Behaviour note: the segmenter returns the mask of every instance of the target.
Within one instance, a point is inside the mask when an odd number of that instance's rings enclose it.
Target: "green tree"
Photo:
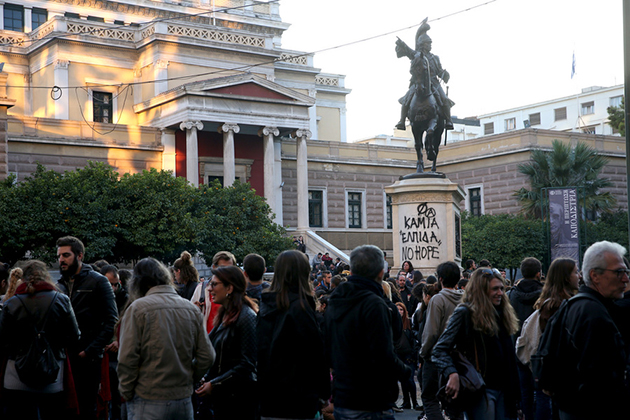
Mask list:
[[[609,124],[614,128],[620,132],[621,136],[625,136],[625,98],[622,97],[622,101],[620,107],[611,106],[607,108],[607,110],[609,117]]]
[[[529,177],[531,189],[522,188],[513,194],[521,202],[523,214],[539,218],[541,214],[541,205],[547,205],[548,199],[542,195],[542,188],[574,186],[583,187],[585,200],[581,203],[583,207],[594,212],[610,212],[617,202],[610,192],[601,193],[600,189],[613,186],[609,179],[600,177],[600,173],[604,166],[608,163],[608,159],[602,156],[593,148],[582,142],[578,142],[574,148],[558,140],[553,140],[551,151],[541,150],[533,150],[531,162],[519,165],[518,170]]]
[[[235,182],[232,187],[223,188],[216,180],[211,185],[202,185],[199,189],[198,215],[196,232],[197,236],[196,243],[206,262],[209,266],[214,253],[223,250],[230,250],[240,262],[248,253],[256,253],[262,255],[269,265],[273,265],[278,254],[284,250],[294,248],[291,239],[287,237],[284,229],[272,221],[272,211],[264,199],[256,194],[249,184]]]
[[[194,254],[196,249],[194,244],[196,234],[194,229],[195,207],[198,200],[198,190],[188,183],[186,179],[181,177],[176,178],[168,171],[152,169],[140,173],[123,175],[116,187],[116,195],[111,204],[115,215],[116,239],[117,245],[114,251],[114,260],[130,262],[149,256],[171,264],[185,249]]]
[[[619,210],[615,212],[603,214],[600,219],[595,222],[586,221],[586,243],[587,247],[596,242],[604,240],[621,244],[628,249],[629,245],[628,222],[628,215],[627,211]]]
[[[484,215],[477,217],[472,217],[468,212],[464,212],[462,219],[462,240],[463,260],[471,258],[475,260],[488,259],[494,267],[510,270],[510,278],[514,277],[515,270],[520,267],[521,261],[527,257],[534,257],[543,261],[545,254],[543,226],[539,220],[526,219],[524,216],[503,214],[497,215]]]

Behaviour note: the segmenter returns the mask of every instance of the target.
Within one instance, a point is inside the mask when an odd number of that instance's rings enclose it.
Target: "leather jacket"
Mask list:
[[[14,360],[20,355],[25,355],[31,345],[34,334],[33,323],[36,323],[38,329],[44,327],[45,335],[57,360],[62,360],[66,358],[65,348],[76,343],[79,339],[80,333],[78,326],[69,298],[63,294],[58,292],[51,286],[41,288],[31,295],[23,291],[25,287],[19,288],[15,296],[5,302],[0,319],[0,343],[9,359]],[[46,315],[46,325],[42,324]],[[52,302],[55,294],[57,294],[56,299]]]
[[[225,391],[229,393],[236,392],[241,384],[256,381],[257,344],[256,325],[256,313],[249,307],[244,305],[238,318],[235,322],[227,326],[220,324],[213,328],[209,336],[211,342],[216,352],[216,358],[206,377],[213,384],[213,393]]]
[[[72,347],[70,351],[77,354],[84,350],[88,357],[93,359],[102,357],[104,348],[110,341],[113,336],[115,324],[118,320],[118,313],[114,293],[110,284],[106,277],[93,270],[90,265],[83,264],[80,272],[74,276],[74,283],[71,287],[72,293],[70,298],[81,333],[81,338],[77,346]],[[69,281],[68,277],[62,277],[57,285],[64,294],[69,295]]]

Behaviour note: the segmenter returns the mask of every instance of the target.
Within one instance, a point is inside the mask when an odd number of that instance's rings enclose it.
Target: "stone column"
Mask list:
[[[165,128],[161,128],[161,143],[164,148],[162,156],[162,169],[172,171],[173,176],[177,176],[176,171],[176,146],[175,131],[170,129]]]
[[[154,84],[154,92],[155,96],[159,95],[159,94],[168,90],[168,68],[169,62],[166,60],[157,60],[154,64],[154,77],[156,81]]]
[[[7,178],[9,173],[8,166],[8,150],[7,115],[7,110],[15,104],[16,100],[12,99],[8,99],[6,86],[7,84],[8,73],[2,72],[0,75],[0,180],[3,180]]]
[[[203,124],[199,121],[187,121],[180,124],[180,129],[186,132],[186,160],[187,180],[197,188],[199,185],[199,168],[198,145],[197,131],[203,129]]]
[[[275,160],[274,137],[279,135],[279,130],[275,127],[264,127],[259,130],[258,135],[263,137],[264,161],[264,195],[273,212],[276,213],[276,195],[277,185],[275,182]]]
[[[235,180],[235,157],[234,134],[240,132],[240,127],[236,124],[228,123],[219,126],[218,132],[223,134],[223,157],[224,187],[232,186]]]
[[[57,99],[54,101],[50,96],[48,100],[52,109],[47,112],[47,117],[53,117],[60,120],[65,120],[69,119],[69,99],[70,95],[68,90],[69,82],[68,72],[69,60],[56,60],[54,67],[54,86],[65,89],[66,90],[52,95]],[[86,119],[90,120],[92,116],[86,116]]]
[[[301,233],[309,229],[308,217],[308,176],[307,139],[311,137],[311,132],[306,129],[298,129],[293,132],[294,137],[297,139],[297,168],[297,190],[298,224],[297,228]]]
[[[29,33],[33,30],[32,25],[32,7],[28,6],[24,6],[24,31],[25,33]]]

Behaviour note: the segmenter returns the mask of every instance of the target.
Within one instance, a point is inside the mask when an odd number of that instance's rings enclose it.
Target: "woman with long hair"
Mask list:
[[[173,272],[176,284],[176,289],[179,295],[190,301],[198,284],[199,276],[198,272],[194,265],[191,254],[187,251],[183,251],[178,259],[174,263],[173,268]]]
[[[403,271],[408,279],[412,279],[413,277],[413,273],[414,269],[413,264],[409,261],[407,260],[403,262],[402,266],[401,271]]]
[[[549,320],[557,311],[562,303],[576,294],[580,277],[577,264],[574,259],[566,258],[556,258],[549,267],[545,282],[540,296],[534,305],[534,309],[539,310],[539,322],[541,334],[544,330]],[[557,410],[554,406],[550,397],[541,390],[535,389],[534,392],[536,419],[543,420],[550,420],[558,417]],[[555,410],[556,414],[552,414]]]
[[[416,341],[411,327],[411,322],[406,307],[402,302],[395,303],[402,320],[402,324],[403,332],[398,341],[394,343],[396,353],[401,360],[412,369],[412,373],[407,380],[400,381],[403,395],[403,405],[399,408],[406,409],[420,410],[420,406],[417,401],[417,394],[414,376],[415,368],[417,364],[417,358],[418,350]]]
[[[52,280],[44,263],[37,260],[32,260],[12,271],[12,277],[22,278],[22,282],[15,291],[15,295],[5,302],[0,319],[0,346],[8,358],[2,384],[3,413],[2,418],[14,419],[52,419],[63,418],[70,414],[66,409],[67,397],[63,391],[69,391],[69,376],[66,367],[66,356],[65,349],[79,340],[80,331],[69,298],[58,290]],[[25,357],[35,342],[36,330],[43,333],[59,366],[57,376],[41,383],[28,378],[19,367],[21,359]]]
[[[460,388],[459,376],[452,358],[454,348],[465,356],[482,376],[486,386],[484,394],[467,401],[459,400],[460,406],[466,413],[470,420],[495,420],[514,419],[517,415],[517,405],[520,398],[520,393],[515,351],[511,336],[518,330],[518,319],[513,308],[504,293],[505,287],[504,280],[490,269],[480,268],[473,273],[460,303],[456,308],[432,353],[432,359],[437,365],[441,373],[448,381],[445,387],[446,396],[457,405]]]
[[[216,353],[215,363],[204,377],[201,386],[195,391],[198,396],[204,398],[204,404],[208,402],[214,414],[214,420],[233,419],[253,420],[257,414],[256,379],[257,347],[256,338],[256,312],[258,308],[255,302],[245,294],[246,288],[246,281],[241,269],[233,266],[224,266],[212,270],[213,278],[209,284],[213,304],[221,305],[214,321],[215,326],[209,336]]]
[[[327,400],[330,396],[330,374],[324,356],[323,338],[315,316],[315,303],[309,277],[310,268],[307,256],[298,250],[289,250],[281,253],[276,260],[273,280],[269,289],[262,294],[257,330],[258,344],[258,382],[261,402],[260,411],[262,418],[301,419],[314,419],[319,409],[319,400]]]

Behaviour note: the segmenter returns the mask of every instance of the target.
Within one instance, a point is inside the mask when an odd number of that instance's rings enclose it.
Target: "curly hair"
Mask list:
[[[192,255],[187,251],[183,251],[180,256],[180,258],[175,261],[174,265],[174,269],[180,271],[180,275],[179,282],[183,284],[187,284],[190,282],[197,282],[199,277],[198,272],[193,263],[192,259]]]
[[[12,288],[14,283],[16,288],[18,283],[18,278],[27,283],[26,290],[27,293],[32,294],[36,292],[35,284],[41,282],[46,282],[56,286],[52,280],[44,262],[37,260],[30,260],[22,265],[21,268],[14,269],[11,273],[11,277],[10,288]],[[14,288],[12,293],[16,292]],[[7,295],[10,293],[7,290]]]
[[[498,275],[491,270],[486,268],[479,268],[472,273],[471,279],[466,288],[461,301],[468,305],[472,315],[473,329],[492,336],[499,334],[499,325],[497,321],[497,311],[489,297],[490,288],[490,284],[493,279],[498,279],[504,284],[504,280]],[[509,335],[513,335],[518,329],[518,319],[508,297],[504,295],[499,306],[502,314],[501,321]]]

